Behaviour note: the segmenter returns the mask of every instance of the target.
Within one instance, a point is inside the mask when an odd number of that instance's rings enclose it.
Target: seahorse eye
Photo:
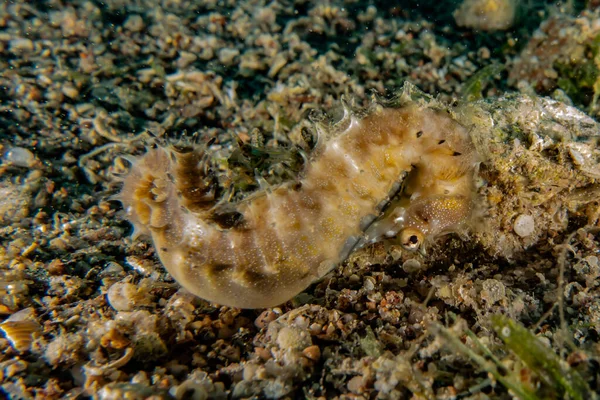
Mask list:
[[[401,231],[400,236],[400,242],[403,247],[407,250],[414,251],[418,250],[418,249],[422,243],[423,239],[423,233],[417,229],[413,228],[406,228]]]

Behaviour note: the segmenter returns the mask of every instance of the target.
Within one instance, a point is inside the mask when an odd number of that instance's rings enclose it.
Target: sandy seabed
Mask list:
[[[481,170],[488,188],[484,195],[494,234],[444,235],[424,254],[407,252],[391,242],[367,246],[288,303],[268,310],[241,310],[210,304],[182,290],[162,267],[148,238],[131,238],[132,230],[119,203],[111,200],[129,163],[120,155],[140,155],[151,140],[177,140],[195,133],[200,142],[210,142],[216,167],[234,184],[238,197],[257,188],[255,169],[272,185],[291,178],[299,169],[296,147],[303,146],[303,128],[312,109],[337,115],[342,94],[365,106],[372,91],[394,93],[406,80],[449,105],[516,92],[551,96],[597,117],[598,43],[600,20],[591,0],[587,9],[558,9],[534,2],[516,13],[513,28],[485,32],[486,27],[457,26],[452,11],[459,4],[426,2],[416,8],[382,1],[214,1],[143,0],[45,1],[0,3],[0,311],[4,336],[0,341],[0,390],[12,399],[39,399],[372,398],[508,399],[513,398],[591,398],[599,388],[600,281],[597,176],[582,167],[598,154],[582,152],[567,139],[527,136],[503,137],[507,157]],[[521,353],[522,347],[501,336],[504,328],[520,333],[514,320],[529,330],[520,337],[534,360]],[[263,149],[272,159],[257,161],[236,151],[238,141]]]

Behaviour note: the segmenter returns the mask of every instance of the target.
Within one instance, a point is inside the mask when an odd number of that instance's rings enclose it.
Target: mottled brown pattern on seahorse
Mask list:
[[[322,138],[311,159],[299,176],[298,181],[260,192],[234,206],[242,218],[238,224],[224,229],[212,220],[207,209],[215,194],[214,182],[205,177],[206,168],[200,149],[155,148],[150,150],[133,165],[131,173],[125,180],[120,198],[137,232],[150,234],[162,262],[178,282],[200,297],[221,304],[245,308],[274,306],[288,300],[329,271],[346,257],[354,240],[364,234],[361,227],[363,219],[379,212],[378,207],[408,172],[409,177],[404,186],[404,194],[410,200],[396,213],[401,216],[392,223],[374,224],[370,232],[377,237],[396,233],[406,249],[415,249],[427,238],[453,229],[468,217],[473,189],[472,173],[477,161],[468,131],[445,113],[412,103],[401,108],[373,107],[365,117],[359,118],[350,113],[338,124],[336,133]]]

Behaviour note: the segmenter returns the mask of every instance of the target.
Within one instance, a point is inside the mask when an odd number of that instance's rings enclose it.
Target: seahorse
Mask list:
[[[345,259],[356,247],[384,236],[396,236],[404,248],[415,251],[427,239],[452,230],[466,221],[471,212],[474,188],[473,175],[478,159],[468,130],[443,110],[433,108],[422,102],[410,101],[398,107],[375,104],[361,114],[346,109],[345,115],[333,128],[319,122],[315,128],[320,134],[314,150],[296,180],[258,191],[245,199],[230,205],[235,211],[236,218],[225,226],[216,222],[214,216],[216,198],[215,183],[207,172],[206,154],[201,146],[157,146],[134,161],[129,174],[125,177],[119,198],[137,234],[149,234],[162,263],[178,283],[194,294],[208,301],[239,308],[262,308],[281,304],[305,289]],[[400,188],[405,202],[385,211],[385,207]]]

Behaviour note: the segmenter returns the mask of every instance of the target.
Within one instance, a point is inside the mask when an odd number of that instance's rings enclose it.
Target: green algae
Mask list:
[[[503,341],[507,348],[515,354],[531,371],[535,373],[548,388],[555,390],[559,398],[566,396],[573,399],[596,399],[597,395],[590,388],[577,371],[570,367],[564,362],[550,349],[544,344],[530,331],[515,321],[503,315],[495,315],[491,318],[493,330]]]
[[[483,91],[488,84],[494,79],[494,77],[504,70],[504,66],[497,63],[493,63],[482,68],[471,77],[463,86],[461,92],[461,97],[463,101],[471,102],[483,99]]]
[[[589,110],[592,114],[596,109],[597,101],[600,94],[600,35],[596,35],[590,42],[586,44],[586,51],[590,56],[576,62],[562,63],[558,62],[554,64],[559,76],[557,82],[557,86],[561,89],[577,104],[585,104],[589,105]]]
[[[476,348],[480,353],[465,344],[456,333],[440,324],[435,323],[430,326],[430,332],[443,339],[448,347],[455,351],[457,351],[465,356],[475,363],[510,391],[514,395],[522,400],[537,400],[539,399],[531,388],[524,387],[515,376],[505,375],[505,370],[501,362],[476,336],[472,331],[468,330],[467,333]]]
[[[359,339],[360,347],[367,356],[374,357],[380,357],[383,351],[382,345],[377,338],[374,333],[371,327],[367,327],[365,336]]]
[[[503,345],[488,345],[472,331],[467,329],[460,333],[461,319],[453,328],[447,328],[438,323],[431,323],[430,332],[442,339],[449,348],[462,354],[479,366],[517,398],[524,400],[557,399],[573,399],[578,400],[598,398],[578,371],[571,367],[564,361],[549,347],[540,340],[534,333],[517,322],[503,315],[498,314],[491,317],[492,329],[502,341]]]

